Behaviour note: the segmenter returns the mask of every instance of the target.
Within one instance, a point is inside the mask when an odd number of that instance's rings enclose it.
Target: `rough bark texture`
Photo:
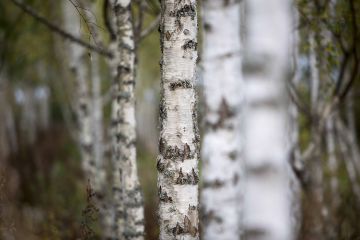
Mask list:
[[[131,0],[119,0],[113,2],[113,8],[116,30],[116,43],[114,46],[113,72],[114,76],[114,96],[112,104],[112,133],[113,163],[113,187],[115,214],[115,239],[133,239],[140,240],[144,238],[144,223],[143,200],[137,173],[136,152],[136,132],[135,109],[134,87],[135,83],[135,51],[133,27],[131,12]]]
[[[245,42],[244,73],[245,85],[244,89],[246,102],[244,109],[243,148],[245,164],[244,215],[244,238],[250,240],[288,240],[293,239],[291,232],[289,188],[288,159],[288,150],[286,142],[289,138],[287,128],[287,103],[285,85],[288,70],[290,23],[290,0],[249,0],[245,2],[247,18],[247,34]]]
[[[198,206],[198,185],[199,177],[198,172],[199,140],[196,109],[195,74],[197,55],[197,17],[195,0],[162,0],[161,5],[162,12],[160,25],[162,58],[160,63],[161,67],[161,85],[162,97],[160,105],[160,125],[159,155],[157,160],[159,205],[160,240],[179,239],[184,240],[199,239]]]
[[[204,40],[203,59],[204,73],[204,87],[206,102],[206,130],[203,143],[202,155],[203,159],[203,186],[202,191],[203,231],[203,237],[208,240],[215,239],[232,240],[240,237],[240,190],[241,169],[239,149],[239,104],[243,98],[242,93],[241,51],[240,28],[240,1],[236,0],[227,1],[219,0],[207,0],[203,2]]]

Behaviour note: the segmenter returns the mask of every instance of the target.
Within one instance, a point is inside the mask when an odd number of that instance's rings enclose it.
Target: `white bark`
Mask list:
[[[157,162],[158,174],[159,213],[160,231],[159,240],[177,239],[186,240],[199,239],[198,210],[198,177],[199,139],[197,124],[195,84],[195,74],[197,55],[197,25],[196,0],[188,0],[180,1],[174,0],[164,0],[161,4],[162,9],[160,30],[161,34],[161,44],[162,56],[161,61],[162,97],[160,105],[160,127],[159,154]]]
[[[89,96],[89,90],[86,73],[87,70],[85,61],[86,54],[84,49],[80,46],[72,42],[68,42],[68,48],[69,66],[73,77],[76,83],[76,112],[78,124],[78,139],[81,150],[82,162],[86,177],[90,181],[91,187],[95,186],[94,180],[95,164],[92,152],[93,146],[91,115],[91,104]],[[65,28],[68,32],[79,38],[82,38],[80,20],[77,11],[70,1],[63,1],[63,13]]]
[[[340,201],[338,193],[338,188],[339,186],[337,172],[338,174],[338,161],[336,156],[335,135],[334,118],[335,117],[331,116],[326,120],[326,130],[327,156],[328,166],[330,177],[330,184],[332,195],[332,200],[333,208],[335,209],[337,208]]]
[[[113,160],[113,187],[115,214],[115,239],[134,239],[139,240],[144,239],[144,218],[143,199],[137,174],[136,151],[136,136],[135,103],[134,89],[135,81],[135,48],[132,17],[131,14],[131,0],[119,0],[114,2],[113,7],[115,20],[116,34],[116,43],[113,44],[114,50],[114,57],[112,64],[114,79],[114,96],[112,104],[112,138]]]
[[[249,0],[245,2],[247,10],[247,35],[244,48],[245,52],[244,62],[245,96],[243,135],[243,152],[245,164],[244,225],[244,235],[246,239],[286,240],[293,239],[291,231],[289,189],[288,159],[289,155],[286,141],[290,138],[286,130],[287,120],[287,101],[285,87],[285,83],[287,75],[290,44],[289,40],[290,30],[290,0]]]
[[[101,85],[100,66],[99,55],[89,52],[90,60],[91,90],[91,104],[92,106],[91,117],[93,145],[94,171],[93,187],[97,195],[96,204],[99,209],[100,221],[100,225],[102,229],[102,239],[112,239],[113,219],[111,215],[112,209],[108,192],[106,188],[108,184],[107,179],[105,151],[104,134],[103,111],[102,84]],[[84,0],[86,1],[80,2],[82,6],[85,10],[86,20],[89,27],[90,41],[95,45],[100,45],[101,41],[98,29],[98,20],[96,19],[97,13],[96,5],[97,1]]]
[[[50,95],[49,89],[45,86],[40,86],[35,88],[35,97],[37,108],[38,117],[38,121],[39,129],[43,131],[49,128],[49,119],[50,118],[49,114],[49,93]]]
[[[92,91],[92,125],[94,150],[93,155],[94,153],[94,160],[96,167],[96,185],[100,188],[104,187],[105,176],[104,161],[104,152],[103,129],[103,108],[101,90],[101,82],[98,55],[95,54],[91,56],[91,69]]]
[[[202,192],[203,230],[203,237],[208,240],[215,239],[231,240],[240,238],[240,185],[241,167],[239,150],[239,105],[243,97],[241,91],[243,82],[241,69],[240,8],[240,1],[236,0],[228,1],[225,5],[223,0],[208,0],[203,2],[204,40],[203,56],[204,76],[204,87],[206,102],[206,130],[203,143],[202,155],[203,159],[203,188]]]

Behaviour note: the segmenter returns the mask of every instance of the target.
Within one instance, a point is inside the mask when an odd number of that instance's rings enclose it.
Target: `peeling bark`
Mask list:
[[[245,2],[247,18],[247,34],[244,48],[245,52],[243,68],[245,84],[244,88],[245,102],[243,117],[243,154],[245,163],[244,210],[244,238],[251,240],[285,240],[294,239],[291,230],[289,188],[288,160],[289,156],[287,145],[289,138],[287,128],[287,102],[285,84],[288,71],[290,23],[290,0],[249,0]]]
[[[240,210],[241,206],[240,195],[241,167],[239,149],[239,130],[240,104],[243,98],[242,93],[241,51],[240,26],[240,1],[234,0],[225,2],[221,0],[208,0],[203,2],[204,40],[203,54],[205,103],[207,111],[205,116],[206,126],[202,152],[203,160],[203,170],[202,174],[204,183],[202,191],[203,237],[208,240],[226,239],[231,240],[240,238]]]
[[[162,13],[160,26],[162,58],[160,63],[161,67],[161,85],[162,97],[160,105],[160,134],[158,164],[158,184],[159,204],[160,240],[180,239],[184,240],[199,239],[198,206],[198,179],[199,137],[197,123],[195,83],[195,74],[197,55],[197,27],[196,0],[163,0],[161,4]]]

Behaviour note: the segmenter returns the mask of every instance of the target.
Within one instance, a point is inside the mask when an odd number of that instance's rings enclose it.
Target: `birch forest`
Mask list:
[[[0,0],[0,240],[360,240],[360,0]]]

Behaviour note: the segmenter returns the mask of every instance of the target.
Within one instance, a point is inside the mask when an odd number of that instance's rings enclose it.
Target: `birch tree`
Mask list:
[[[203,143],[202,155],[203,159],[203,179],[202,202],[204,226],[203,231],[204,239],[239,239],[240,235],[240,187],[239,189],[241,170],[239,149],[239,111],[242,98],[241,88],[242,82],[241,62],[240,17],[240,1],[235,0],[226,2],[219,0],[205,0],[203,4],[204,38],[203,60],[204,72],[204,87],[206,102],[206,130]]]
[[[160,240],[177,239],[199,239],[198,212],[198,175],[199,139],[197,123],[195,84],[195,74],[197,55],[197,24],[196,1],[192,0],[179,1],[175,0],[163,0],[161,4],[161,20],[160,27],[162,56],[161,61],[161,87],[162,97],[160,105],[160,128],[159,155],[157,160],[159,205]]]
[[[78,126],[78,139],[80,147],[83,168],[87,179],[90,180],[90,183],[93,187],[93,179],[95,163],[93,157],[93,141],[91,127],[91,114],[90,110],[91,106],[88,83],[86,79],[86,52],[82,47],[73,42],[67,42],[68,49],[69,67],[76,85],[76,105],[75,109]],[[80,39],[82,36],[81,22],[74,6],[70,1],[63,1],[63,17],[65,25],[65,29],[72,34]]]
[[[245,41],[244,74],[245,85],[244,89],[246,102],[244,109],[244,124],[243,131],[244,147],[243,152],[245,163],[244,215],[244,235],[246,239],[287,240],[292,239],[290,216],[290,199],[288,198],[289,176],[287,169],[288,159],[288,152],[286,146],[286,142],[289,138],[286,131],[287,119],[286,115],[287,103],[285,91],[285,84],[288,68],[287,63],[289,58],[290,12],[290,1],[286,0],[246,0],[247,37]]]
[[[112,140],[113,162],[113,186],[115,218],[115,239],[133,239],[140,240],[144,238],[144,218],[143,199],[137,174],[136,151],[136,136],[135,103],[134,91],[135,79],[135,47],[133,25],[131,11],[131,0],[119,0],[113,2],[112,8],[114,14],[116,38],[112,45],[114,56],[112,60],[112,66],[114,78],[113,86],[114,94],[112,105]]]

